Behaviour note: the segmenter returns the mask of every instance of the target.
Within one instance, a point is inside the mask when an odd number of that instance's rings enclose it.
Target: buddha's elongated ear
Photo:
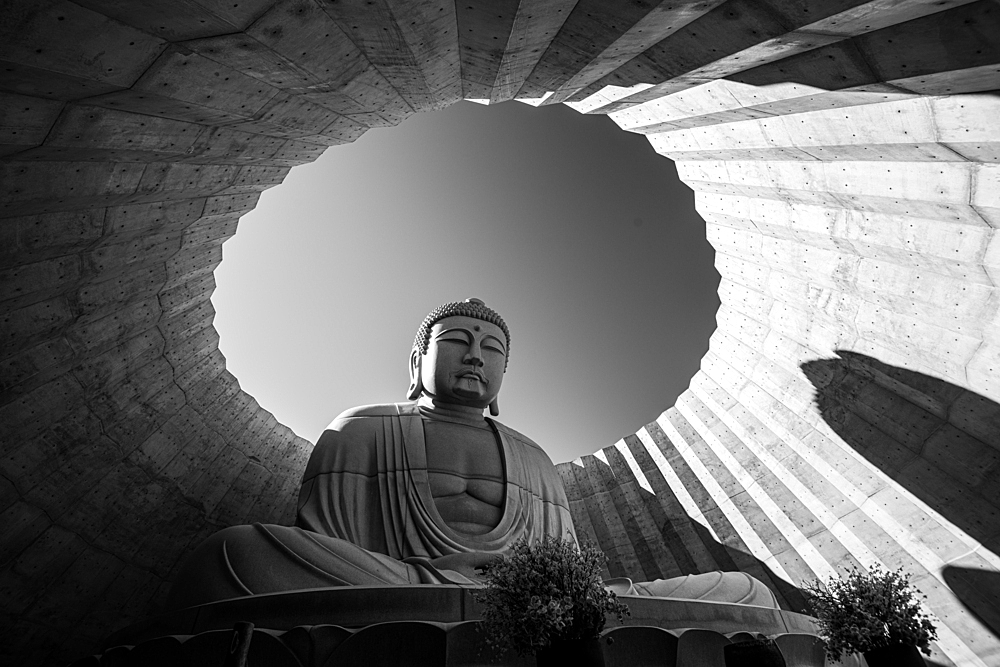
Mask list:
[[[411,352],[409,368],[410,376],[410,385],[407,392],[407,400],[416,400],[420,395],[423,389],[420,377],[420,373],[422,360],[422,354],[415,346]]]
[[[494,398],[489,405],[489,409],[490,415],[494,417],[499,416],[500,413],[498,405],[498,399]]]

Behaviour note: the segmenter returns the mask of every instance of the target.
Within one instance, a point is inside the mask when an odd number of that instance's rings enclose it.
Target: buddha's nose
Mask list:
[[[474,343],[470,348],[466,355],[465,354],[464,362],[472,365],[480,367],[484,365],[481,349],[478,344]]]

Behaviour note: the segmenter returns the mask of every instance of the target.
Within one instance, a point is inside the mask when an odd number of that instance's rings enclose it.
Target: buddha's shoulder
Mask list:
[[[535,453],[539,453],[547,457],[543,449],[535,442],[527,436],[512,428],[493,419],[494,424],[500,432],[501,431],[510,438],[516,441],[530,450]]]
[[[377,404],[358,406],[350,408],[342,412],[334,421],[361,418],[370,418],[392,416],[400,415],[400,407],[405,406],[410,404],[387,403],[389,404]]]
[[[347,468],[352,469],[357,467],[358,463],[345,463],[346,458],[352,460],[366,460],[372,456],[380,434],[385,432],[382,420],[387,417],[394,417],[400,414],[397,404],[377,404],[354,407],[344,411],[335,419],[319,437],[312,452],[310,466],[323,470]]]
[[[383,418],[400,416],[400,404],[394,404],[390,403],[359,406],[346,410],[336,417],[329,425],[323,435],[328,439],[336,434],[345,435],[355,434],[360,435],[378,428]]]

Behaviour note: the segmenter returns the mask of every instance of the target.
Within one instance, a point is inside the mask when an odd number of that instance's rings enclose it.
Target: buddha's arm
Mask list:
[[[386,548],[377,488],[378,465],[374,447],[373,420],[346,418],[342,414],[319,438],[307,465],[299,495],[297,526],[331,537],[344,539],[364,548],[384,553]]]
[[[312,452],[304,476],[305,480],[320,474],[347,471],[367,474],[376,472],[374,455],[375,427],[381,423],[358,413],[363,409],[357,408],[344,412],[333,421],[319,438]]]
[[[482,570],[494,560],[500,557],[497,553],[478,552],[451,554],[432,559],[431,562],[436,568],[456,571],[470,578],[480,578],[484,575]]]

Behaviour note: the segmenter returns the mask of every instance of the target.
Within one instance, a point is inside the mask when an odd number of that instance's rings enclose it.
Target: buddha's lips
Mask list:
[[[465,378],[472,377],[478,380],[484,384],[489,384],[488,380],[485,377],[474,371],[465,371],[458,376],[461,378]]]

